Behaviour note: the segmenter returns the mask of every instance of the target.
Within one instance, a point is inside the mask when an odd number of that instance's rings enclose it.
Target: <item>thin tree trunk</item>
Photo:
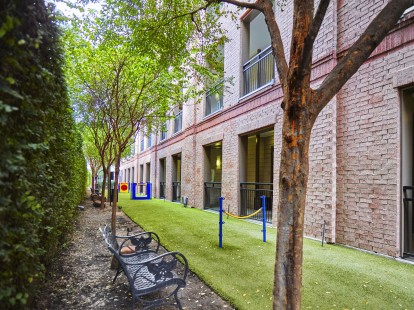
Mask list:
[[[92,190],[91,194],[94,194],[95,188],[95,173],[94,169],[92,169],[92,173],[90,174],[92,174],[91,187],[91,192]]]
[[[103,210],[105,207],[105,188],[107,180],[107,169],[105,168],[103,168],[103,179],[101,193],[101,205],[100,209]]]
[[[111,176],[110,165],[107,171],[107,180],[108,178],[107,189],[108,200],[111,204]]]
[[[116,234],[116,217],[117,205],[118,191],[117,186],[118,188],[120,165],[120,158],[118,155],[117,158],[115,162],[114,183],[113,188],[113,196],[112,211],[111,226],[113,234]]]

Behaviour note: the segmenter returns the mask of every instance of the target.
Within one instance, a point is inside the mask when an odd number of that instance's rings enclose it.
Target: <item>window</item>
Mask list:
[[[130,156],[134,156],[135,154],[135,143],[132,143],[131,146]]]
[[[182,108],[180,105],[177,110],[175,114],[174,123],[174,133],[180,132],[182,129]]]
[[[206,101],[205,112],[205,116],[207,116],[220,110],[223,108],[223,81],[220,81],[206,92]]]
[[[245,39],[248,47],[243,51],[244,59],[248,59],[243,65],[243,90],[242,95],[246,95],[253,92],[258,89],[269,84],[273,83],[274,79],[275,67],[272,51],[270,46],[271,42],[269,33],[263,15],[256,10],[252,10],[245,19]]]
[[[144,151],[144,139],[141,139],[140,146],[140,150],[141,152]]]
[[[161,130],[161,141],[165,140],[167,137],[167,122],[165,122],[162,127]]]
[[[152,145],[152,136],[150,133],[147,137],[147,146],[149,149]]]
[[[223,90],[224,82],[223,78],[224,66],[224,45],[219,45],[217,49],[217,53],[214,60],[214,65],[217,72],[214,72],[214,69],[212,69],[214,74],[217,77],[207,81],[206,103],[205,108],[205,117],[220,110],[223,108]],[[209,67],[213,67],[212,63]],[[213,60],[210,61],[213,63]]]

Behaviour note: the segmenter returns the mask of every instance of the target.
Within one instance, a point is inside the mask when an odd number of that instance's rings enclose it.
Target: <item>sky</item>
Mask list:
[[[60,11],[66,16],[71,16],[74,14],[78,16],[82,15],[82,13],[78,11],[80,10],[74,9],[69,7],[65,2],[70,2],[75,4],[78,1],[74,0],[45,0],[46,3],[53,3],[56,5],[56,9]],[[90,3],[84,7],[86,13],[88,9],[93,9],[98,10],[102,7],[98,0],[94,3]]]

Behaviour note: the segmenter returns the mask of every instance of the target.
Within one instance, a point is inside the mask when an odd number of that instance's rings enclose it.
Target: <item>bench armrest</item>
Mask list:
[[[153,240],[156,242],[155,248],[155,252],[158,252],[160,245],[160,239],[158,235],[156,233],[152,232],[144,232],[133,235],[127,236],[120,236],[114,235],[115,238],[123,240],[120,245],[118,249],[122,249],[123,247],[130,246],[135,248],[135,251],[139,251],[148,250],[150,245]]]

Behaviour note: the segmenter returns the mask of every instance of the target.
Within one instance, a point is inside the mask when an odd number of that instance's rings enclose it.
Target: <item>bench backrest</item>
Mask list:
[[[121,265],[124,272],[128,279],[131,288],[140,295],[171,285],[178,285],[183,288],[186,284],[185,282],[188,272],[188,263],[184,255],[178,252],[168,252],[155,257],[150,258],[147,260],[142,260],[139,253],[136,254],[136,260],[132,259],[130,255],[126,261],[124,258],[117,250],[110,246],[107,247],[115,256]],[[179,261],[180,259],[183,264],[184,272],[178,273]]]

